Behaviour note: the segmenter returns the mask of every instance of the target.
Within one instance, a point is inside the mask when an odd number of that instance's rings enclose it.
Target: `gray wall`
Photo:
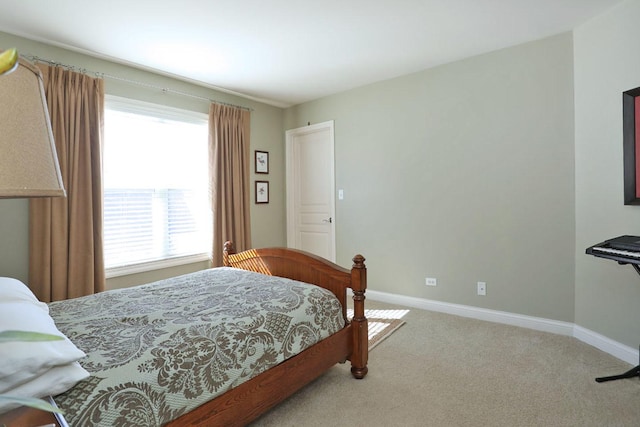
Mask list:
[[[640,86],[640,57],[639,53],[640,29],[640,0],[627,1],[576,29],[574,33],[575,53],[575,84],[576,231],[576,308],[575,323],[636,349],[640,341],[640,276],[629,266],[620,266],[613,262],[584,255],[584,249],[605,239],[625,234],[640,235],[640,206],[623,206],[622,104],[621,92]]]
[[[574,216],[573,49],[571,33],[491,53],[320,99],[288,109],[284,117],[287,129],[335,119],[336,187],[344,190],[345,199],[336,203],[337,263],[349,267],[352,255],[361,252],[367,259],[370,288],[374,290],[566,321],[574,320],[575,221]],[[476,281],[487,282],[487,296],[476,296]],[[426,276],[438,278],[438,287],[425,287]]]
[[[284,174],[284,130],[335,119],[337,188],[345,190],[345,199],[337,202],[337,235],[338,263],[348,267],[355,252],[366,255],[371,288],[376,290],[572,322],[634,348],[640,339],[640,278],[630,267],[584,255],[585,248],[601,240],[621,234],[640,234],[640,208],[622,205],[622,172],[621,91],[640,86],[640,56],[636,55],[640,31],[640,0],[629,0],[569,33],[484,55],[324,98],[282,111],[277,108],[0,33],[0,46],[16,46],[22,51],[96,70],[252,107],[252,149],[270,151],[271,204],[252,206],[253,242],[255,246],[285,245]],[[0,199],[0,274],[27,280],[27,201]],[[107,81],[107,92],[205,112],[206,104]],[[184,272],[172,270],[114,281],[114,286],[125,286]],[[487,297],[476,296],[476,281],[488,282]],[[438,278],[438,287],[424,287],[425,276]]]
[[[58,62],[131,80],[251,108],[251,151],[256,150],[270,151],[270,173],[267,178],[271,183],[272,196],[269,205],[256,205],[251,202],[252,230],[253,246],[284,246],[286,242],[284,199],[284,147],[282,139],[283,109],[220,92],[164,76],[117,64],[0,32],[0,48],[15,47],[23,54],[30,54]],[[28,283],[28,202],[24,200],[0,200],[0,275],[14,277]],[[112,79],[105,78],[105,89],[107,94],[121,96],[206,113],[209,107],[208,101],[173,94]],[[193,265],[111,279],[106,284],[110,288],[142,283],[203,268],[208,263],[198,263]],[[256,179],[265,179],[263,175],[252,174],[252,182]],[[251,187],[251,201],[255,197]],[[221,246],[224,237],[219,237]]]

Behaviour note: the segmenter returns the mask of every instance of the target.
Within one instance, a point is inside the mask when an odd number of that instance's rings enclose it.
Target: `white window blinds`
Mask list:
[[[119,267],[136,265],[209,253],[211,245],[210,208],[208,197],[207,142],[207,115],[108,98],[105,111],[104,177],[104,223],[105,265],[107,270]]]

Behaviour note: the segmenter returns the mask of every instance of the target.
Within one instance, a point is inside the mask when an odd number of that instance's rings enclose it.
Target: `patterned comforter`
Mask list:
[[[341,329],[344,325],[340,303],[330,292],[316,286],[232,268],[221,267],[141,286],[105,292],[91,296],[50,303],[50,312],[60,330],[88,355],[79,362],[92,375],[55,399],[71,426],[161,426],[292,356]]]

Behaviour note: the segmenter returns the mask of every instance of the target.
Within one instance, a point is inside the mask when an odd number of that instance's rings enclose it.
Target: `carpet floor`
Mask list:
[[[369,373],[363,380],[351,378],[348,363],[336,366],[253,423],[254,427],[285,426],[432,426],[437,427],[462,426],[522,427],[553,426],[565,427],[640,426],[640,380],[636,378],[600,383],[595,383],[595,377],[618,374],[631,369],[630,365],[574,338],[412,308],[402,319],[406,323],[383,341],[369,355]],[[368,300],[368,309],[406,309]]]

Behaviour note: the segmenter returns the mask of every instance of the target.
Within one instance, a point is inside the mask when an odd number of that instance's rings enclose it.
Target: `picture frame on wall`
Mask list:
[[[265,151],[261,151],[255,150],[255,173],[260,174],[269,174],[269,153]]]
[[[624,172],[624,205],[640,205],[640,87],[623,92],[623,150]]]
[[[255,181],[255,204],[264,204],[269,203],[269,181]]]

